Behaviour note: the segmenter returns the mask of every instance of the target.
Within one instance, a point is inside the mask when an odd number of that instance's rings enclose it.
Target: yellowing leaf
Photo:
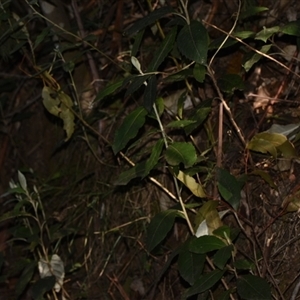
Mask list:
[[[201,184],[197,183],[195,179],[192,177],[188,175],[187,175],[181,171],[180,170],[177,176],[178,180],[179,180],[188,188],[189,188],[192,193],[196,196],[202,198],[206,197],[205,191],[204,190]]]
[[[70,97],[62,91],[58,91],[54,90],[50,87],[44,86],[42,93],[43,103],[48,112],[62,119],[64,124],[64,128],[67,136],[65,140],[67,141],[72,135],[74,131],[75,124],[74,123],[74,115],[70,108],[74,105]]]

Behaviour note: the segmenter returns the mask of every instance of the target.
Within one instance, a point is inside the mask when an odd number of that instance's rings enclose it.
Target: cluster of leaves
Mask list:
[[[181,130],[183,139],[187,140],[194,131],[204,128],[211,111],[211,101],[203,101],[192,110],[192,114],[188,119],[185,115],[184,102],[188,99],[185,92],[173,106],[178,119],[162,125],[161,116],[169,109],[163,99],[158,96],[158,80],[165,84],[172,82],[195,80],[199,83],[207,82],[207,75],[211,75],[208,63],[208,59],[216,49],[229,47],[243,40],[250,39],[265,43],[260,49],[249,54],[243,66],[246,73],[265,55],[270,51],[272,44],[268,43],[269,38],[277,34],[285,34],[298,37],[300,22],[294,21],[280,27],[265,28],[257,33],[250,31],[235,31],[210,43],[207,30],[200,21],[194,20],[190,22],[186,16],[177,17],[178,13],[168,7],[161,7],[136,23],[127,31],[127,35],[134,35],[134,42],[131,53],[131,62],[139,74],[128,77],[110,85],[99,93],[97,100],[101,101],[116,90],[127,85],[126,96],[133,94],[139,89],[143,89],[143,104],[128,115],[116,132],[112,148],[115,154],[121,151],[134,148],[143,137],[137,136],[150,119],[156,119],[159,129],[154,129],[153,135],[160,131],[161,137],[152,148],[148,158],[135,164],[132,168],[122,173],[116,181],[117,185],[126,185],[134,178],[147,178],[152,171],[166,164],[175,181],[175,186],[180,182],[197,198],[196,202],[184,203],[181,199],[181,190],[177,189],[177,199],[181,205],[156,214],[148,227],[147,250],[155,253],[178,219],[184,219],[190,225],[191,237],[177,248],[172,254],[163,271],[167,269],[174,258],[178,256],[178,269],[181,276],[190,286],[182,296],[183,300],[195,295],[202,295],[206,300],[210,292],[218,293],[218,299],[230,299],[237,293],[241,299],[271,299],[271,287],[265,279],[259,277],[254,263],[246,258],[237,259],[235,243],[239,237],[239,230],[223,225],[222,218],[228,211],[217,211],[218,201],[206,201],[205,185],[209,183],[194,179],[203,173],[203,162],[207,161],[207,157],[198,151],[192,141],[179,142],[172,139],[166,132],[170,128]],[[296,158],[296,152],[286,127],[282,126],[257,134],[244,147],[249,150],[271,155],[276,158],[282,155],[288,159]],[[241,199],[241,192],[247,176],[237,178],[224,169],[215,168],[218,191],[236,218]],[[159,26],[159,18],[170,16],[170,22],[164,28],[167,32],[148,65],[142,67],[136,56],[146,28],[150,26]],[[242,75],[225,74],[218,82],[218,87],[229,99],[236,89],[244,90]],[[160,71],[161,64],[170,62],[170,57],[177,62],[177,73],[167,74]],[[253,174],[259,175],[274,188],[274,184],[266,173],[253,171]],[[267,9],[261,7],[250,7],[254,14]],[[192,210],[196,207],[192,223],[186,210]],[[230,280],[230,288],[223,279]],[[240,16],[248,19],[249,14]],[[292,128],[297,131],[298,125]],[[157,282],[162,278],[158,276]]]
[[[3,274],[1,277],[1,284],[13,277],[18,275],[18,280],[15,287],[14,297],[19,298],[23,297],[29,286],[32,298],[37,300],[44,299],[44,295],[53,295],[55,299],[57,294],[61,294],[64,300],[65,291],[63,285],[64,284],[65,270],[64,264],[60,256],[56,254],[59,250],[62,240],[67,236],[75,233],[74,229],[67,229],[62,227],[62,224],[56,223],[52,224],[46,214],[40,195],[36,186],[33,186],[33,193],[29,190],[25,176],[18,170],[18,184],[11,180],[9,193],[16,197],[9,202],[15,202],[13,209],[1,216],[0,222],[4,222],[11,219],[17,220],[14,227],[9,230],[12,235],[14,242],[16,248],[21,247],[22,251],[28,252],[26,256],[17,257],[11,269],[6,271],[4,264],[5,258],[1,255],[0,271],[2,267]],[[40,278],[31,283],[38,269]]]
[[[179,273],[189,286],[182,295],[183,299],[199,295],[207,299],[210,293],[215,294],[218,299],[229,299],[236,295],[243,299],[271,299],[271,287],[268,281],[258,276],[257,264],[248,258],[239,256],[236,244],[242,234],[242,228],[232,228],[223,224],[223,217],[230,213],[238,220],[237,212],[241,201],[241,192],[246,181],[251,174],[246,175],[234,176],[228,170],[217,167],[211,153],[217,139],[211,138],[210,145],[200,151],[193,139],[193,134],[206,131],[209,135],[213,135],[209,128],[213,99],[197,100],[193,94],[193,87],[214,81],[214,73],[211,68],[212,59],[218,51],[250,40],[259,43],[259,49],[247,48],[248,54],[243,64],[243,72],[248,72],[263,56],[268,57],[272,47],[271,37],[282,34],[294,36],[299,40],[300,22],[294,21],[282,26],[267,27],[258,32],[241,30],[237,27],[232,32],[211,41],[206,27],[198,20],[190,20],[187,11],[184,15],[168,5],[155,10],[129,28],[126,33],[134,41],[131,50],[131,74],[111,83],[98,93],[95,101],[101,105],[108,105],[106,100],[126,88],[125,97],[143,95],[140,105],[127,115],[115,133],[112,148],[115,155],[122,154],[131,164],[131,168],[121,173],[114,184],[130,186],[132,180],[150,178],[156,171],[167,170],[174,180],[175,194],[171,193],[177,202],[174,206],[155,215],[149,224],[146,244],[148,251],[154,254],[159,253],[164,242],[177,221],[184,220],[188,226],[190,236],[175,249],[156,280],[157,284],[172,262],[177,259]],[[21,296],[32,279],[35,270],[39,265],[41,279],[37,281],[33,287],[33,297],[38,300],[50,291],[57,293],[63,285],[64,272],[63,263],[56,254],[60,240],[67,234],[57,235],[61,226],[56,224],[49,229],[37,188],[32,195],[28,190],[25,177],[19,172],[19,184],[12,186],[12,192],[16,194],[17,202],[12,212],[2,217],[1,221],[11,218],[18,218],[22,220],[16,228],[14,237],[29,244],[29,248],[34,255],[24,262],[16,296]],[[292,140],[298,138],[299,125],[274,127],[267,131],[257,134],[244,146],[246,150],[254,151],[277,158],[281,156],[290,161],[297,155]],[[50,73],[40,72],[45,85],[42,91],[43,104],[49,112],[63,121],[68,141],[72,136],[75,128],[73,105],[71,98],[63,92]],[[236,90],[244,90],[244,82],[241,74],[226,74],[218,78],[217,87],[228,101]],[[141,66],[140,50],[148,28],[160,33],[160,41],[149,62]],[[159,93],[161,85],[175,84],[187,84],[185,88],[176,99],[171,99],[169,104]],[[212,185],[211,174],[215,174],[217,189],[227,209],[220,210],[218,201],[209,200],[207,186]],[[246,6],[238,18],[240,22],[267,9],[263,7]],[[270,186],[276,188],[274,183],[267,173],[255,170],[252,174],[261,176]],[[287,199],[289,212],[298,210],[299,199]],[[141,158],[134,163],[127,156],[133,148],[136,157]],[[148,141],[151,136],[151,146],[144,148],[139,145]],[[170,65],[177,70],[171,73],[164,72]],[[160,23],[161,18],[169,21],[162,29]],[[189,115],[186,111],[187,102],[191,102]],[[175,138],[171,136],[172,129],[179,133]],[[1,21],[8,26],[8,19],[4,16]],[[10,48],[7,52],[11,53],[19,50]],[[188,201],[183,201],[183,195],[187,195]],[[43,38],[39,37],[39,43],[43,43]]]

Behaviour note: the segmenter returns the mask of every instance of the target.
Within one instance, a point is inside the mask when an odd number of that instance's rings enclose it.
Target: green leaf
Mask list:
[[[125,185],[133,179],[139,177],[143,178],[147,176],[151,170],[155,167],[159,159],[164,143],[162,139],[160,139],[155,145],[152,150],[149,159],[145,161],[139,163],[130,169],[121,173],[115,183],[115,185]]]
[[[153,219],[151,221],[148,228],[147,233],[147,237],[146,246],[149,252],[151,252],[166,236],[173,226],[176,217],[181,216],[182,216],[181,212],[177,210],[172,209],[168,209],[170,210],[163,211],[155,215]]]
[[[257,53],[254,53],[253,56],[244,63],[243,66],[246,72],[247,72],[251,69],[253,65],[259,61],[262,57],[263,56]],[[272,46],[271,44],[267,45],[265,45],[260,49],[260,53],[261,52],[265,54],[268,53],[268,52]]]
[[[258,152],[265,153],[269,152],[272,156],[276,158],[277,156],[277,148],[279,151],[279,147],[283,145],[287,140],[286,136],[282,135],[282,134],[266,132],[262,132],[257,134],[256,134],[247,145],[247,149]]]
[[[39,280],[33,284],[32,289],[32,296],[34,300],[44,300],[44,299],[43,295],[47,292],[49,292],[54,286],[56,282],[56,280],[55,276],[49,276],[51,277],[46,277]]]
[[[150,77],[152,75],[137,75],[139,76],[134,76],[129,79],[132,81],[130,85],[129,85],[125,94],[125,98],[126,97],[132,94],[139,89],[142,85],[146,83],[146,82]],[[125,81],[124,82],[125,84]]]
[[[35,269],[37,265],[36,262],[29,262],[27,266],[24,269],[20,277],[19,278],[17,283],[15,287],[15,295],[18,299],[24,291],[28,284],[31,280],[33,276]]]
[[[218,85],[220,89],[224,92],[231,94],[236,90],[244,90],[245,87],[242,79],[241,76],[240,76],[236,74],[227,74],[223,76],[218,80]]]
[[[196,63],[193,69],[193,75],[198,82],[203,83],[205,78],[206,73],[206,69],[205,66],[200,64]]]
[[[118,178],[114,184],[117,185],[126,185],[133,179],[139,177],[144,177],[147,169],[146,166],[146,161],[142,161],[144,162],[138,163],[133,167],[132,168],[121,173]]]
[[[234,36],[239,38],[242,39],[246,39],[254,36],[256,34],[252,31],[241,31],[237,32],[234,32],[233,34]]]
[[[300,35],[300,19],[299,19],[295,21],[292,21],[282,27],[281,28],[281,32],[286,34],[299,37]]]
[[[214,265],[220,269],[221,270],[223,270],[228,261],[231,257],[232,256],[233,246],[231,245],[224,247],[218,250],[215,254],[213,259]]]
[[[247,6],[241,14],[240,17],[241,20],[246,19],[246,18],[254,16],[261,12],[263,12],[269,10],[269,8],[265,7],[249,6]]]
[[[251,270],[255,268],[255,264],[254,263],[249,261],[250,260],[243,259],[239,259],[241,260],[236,260],[234,263],[234,267],[239,270]]]
[[[157,164],[162,151],[162,149],[164,145],[164,141],[161,139],[157,141],[157,142],[153,148],[151,152],[150,158],[149,158],[146,163],[146,167],[145,174],[142,176],[144,177],[148,175],[149,173],[156,165]]]
[[[197,279],[195,283],[191,288],[187,289],[183,296],[183,300],[189,297],[194,295],[199,294],[210,289],[211,288],[221,279],[224,273],[223,271],[215,270],[207,274],[201,276]]]
[[[166,127],[171,128],[184,128],[186,126],[196,123],[196,121],[192,120],[175,120],[177,121],[173,121],[169,123]]]
[[[196,162],[197,158],[196,151],[194,147],[191,143],[187,142],[174,142],[173,144],[169,145],[168,149],[166,150],[165,157],[167,161],[170,165],[175,166],[180,165],[178,164],[183,163],[185,166],[187,168],[191,166]]]
[[[117,153],[124,148],[131,139],[135,137],[141,127],[144,125],[147,112],[144,107],[139,107],[132,112],[127,116],[118,130],[116,131],[112,148],[115,155]]]
[[[224,199],[226,201],[236,210],[237,210],[240,203],[241,197],[241,191],[242,187],[244,184],[244,182],[240,182],[232,175],[226,170],[222,169],[218,169],[217,173],[218,183],[218,188],[221,195]]]
[[[188,244],[187,242],[184,248],[180,251],[178,259],[178,269],[180,274],[182,278],[186,281],[192,286],[195,282],[195,281],[201,274],[203,270],[205,259],[206,258],[204,254],[199,254],[193,253],[188,250]]]
[[[178,28],[174,27],[172,29],[167,35],[161,44],[157,49],[154,54],[153,58],[149,65],[146,72],[150,72],[157,71],[158,68],[165,59],[174,46],[175,36],[176,38],[177,29]]]
[[[147,85],[144,92],[144,107],[148,110],[146,111],[151,112],[153,108],[153,103],[154,103],[156,99],[157,83],[156,76],[154,75],[152,75],[148,81]]]
[[[215,236],[210,236],[206,235],[208,236],[202,236],[191,241],[189,246],[189,250],[192,252],[200,254],[204,254],[215,250],[218,250],[226,246],[227,246],[221,239]]]
[[[140,30],[136,36],[135,35],[134,43],[132,47],[131,54],[131,56],[136,56],[139,50],[141,43],[142,42],[145,30],[141,30],[141,32]]]
[[[165,6],[156,10],[155,10],[146,16],[134,23],[134,25],[129,28],[125,33],[128,35],[130,35],[134,34],[143,29],[147,26],[152,24],[159,19],[166,15],[174,12],[174,10],[170,7]]]
[[[98,93],[94,101],[95,102],[103,100],[106,96],[113,94],[118,88],[122,86],[124,79],[122,79],[117,81],[113,83],[112,83],[107,86],[102,90]]]
[[[205,102],[198,108],[197,108],[193,115],[188,119],[196,122],[194,123],[189,125],[184,128],[186,134],[189,135],[203,123],[207,118],[211,111],[211,102],[210,100]]]
[[[208,34],[206,28],[199,22],[194,20],[189,24],[185,25],[180,32],[177,39],[177,45],[180,52],[189,59],[196,62],[200,64],[206,64],[207,58],[208,45],[209,41]]]
[[[239,295],[242,299],[249,300],[270,300],[272,299],[271,290],[269,284],[262,278],[252,275],[246,275],[241,277],[240,277],[237,282],[237,291]]]
[[[263,30],[262,30],[256,34],[255,39],[257,40],[261,40],[266,43],[269,38],[274,35],[274,34],[279,32],[280,28],[279,26],[274,26],[276,27],[266,28],[264,26]]]

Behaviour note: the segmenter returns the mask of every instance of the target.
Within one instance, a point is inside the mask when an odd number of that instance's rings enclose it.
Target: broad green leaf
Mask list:
[[[139,50],[141,43],[142,42],[145,30],[140,30],[142,31],[139,31],[135,37],[133,46],[132,47],[131,52],[131,56],[136,56]]]
[[[128,170],[121,173],[115,183],[115,185],[126,185],[133,179],[139,177],[143,178],[147,176],[151,170],[155,167],[159,159],[164,143],[162,139],[156,143],[151,152],[150,158],[145,161],[136,164],[135,166]]]
[[[189,135],[196,129],[201,125],[203,124],[203,123],[207,118],[211,111],[211,100],[204,102],[200,107],[196,109],[195,113],[188,119],[196,122],[194,123],[189,125],[184,128],[186,134]]]
[[[196,182],[196,180],[192,177],[188,175],[181,171],[179,171],[177,176],[176,177],[196,196],[201,198],[205,198],[206,196],[205,192],[202,185]]]
[[[240,76],[236,74],[226,74],[219,79],[218,80],[218,85],[220,89],[224,92],[231,94],[236,90],[244,90],[245,87],[242,79],[241,76]]]
[[[241,191],[244,184],[245,183],[239,181],[232,175],[226,170],[222,169],[218,169],[217,172],[218,188],[221,195],[224,199],[226,201],[236,210],[237,210],[240,203],[241,197]]]
[[[240,19],[242,20],[256,15],[261,12],[263,12],[269,10],[269,8],[265,7],[260,7],[247,5],[240,15]]]
[[[214,265],[217,267],[221,270],[223,270],[225,266],[231,257],[232,256],[233,246],[231,245],[224,247],[218,250],[215,254],[213,258]]]
[[[227,246],[221,239],[215,236],[202,236],[191,241],[189,245],[189,250],[192,252],[200,254],[204,254],[215,250],[218,250],[226,246]]]
[[[242,299],[249,300],[270,300],[272,299],[271,290],[269,285],[266,281],[265,279],[252,275],[244,275],[239,278],[237,282],[237,290],[238,294]]]
[[[281,32],[286,34],[295,36],[299,37],[300,35],[300,19],[299,19],[295,21],[292,21],[282,27],[281,28]]]
[[[195,123],[197,121],[191,120],[175,120],[177,121],[173,121],[169,123],[166,127],[171,128],[184,128],[184,127]]]
[[[182,278],[186,281],[192,286],[199,277],[202,273],[205,261],[205,255],[203,254],[199,254],[193,253],[188,250],[188,244],[187,242],[184,248],[180,251],[178,259],[178,269],[180,274]]]
[[[54,286],[56,282],[55,276],[49,276],[51,277],[47,277],[40,279],[32,285],[32,296],[34,300],[44,300],[44,294],[47,292],[51,291]]]
[[[138,75],[140,76],[135,76],[130,78],[131,80],[131,84],[129,85],[125,94],[125,98],[126,97],[132,94],[136,91],[143,85],[145,85],[145,84],[150,77],[152,75]],[[125,84],[125,81],[124,82]]]
[[[280,28],[279,26],[274,26],[276,27],[266,28],[264,26],[263,30],[262,30],[256,34],[255,39],[257,40],[261,40],[266,43],[269,38],[274,35],[274,34],[279,32]]]
[[[297,156],[297,152],[293,144],[288,140],[286,140],[283,144],[277,147],[277,148],[282,154],[284,158],[295,158]]]
[[[147,83],[147,85],[144,92],[144,107],[148,110],[146,111],[151,112],[153,108],[153,105],[156,99],[157,89],[157,83],[156,76],[154,75],[152,75],[149,79]]]
[[[118,130],[116,131],[112,148],[115,155],[117,153],[124,148],[131,139],[135,137],[139,130],[144,124],[146,115],[147,115],[147,111],[143,107],[139,107],[132,112],[127,116]]]
[[[237,32],[234,32],[233,34],[234,36],[239,38],[242,39],[246,39],[254,36],[256,34],[252,31],[241,31]]]
[[[253,65],[259,61],[262,57],[263,56],[257,53],[254,53],[253,56],[244,63],[243,66],[246,72],[247,72],[251,69]],[[272,46],[271,44],[267,44],[269,45],[264,45],[260,50],[259,48],[260,52],[261,52],[265,54],[268,53],[268,52]]]
[[[177,166],[181,163],[183,163],[186,168],[190,167],[196,162],[197,158],[195,147],[191,143],[187,142],[173,142],[175,143],[169,145],[168,149],[166,151],[165,156],[168,163],[172,166]]]
[[[256,134],[247,145],[247,149],[258,152],[265,153],[269,152],[272,156],[276,158],[277,156],[277,148],[279,151],[278,147],[282,146],[287,140],[287,139],[284,135],[275,133],[266,132],[262,132],[257,134]]]
[[[134,34],[143,29],[149,25],[153,24],[154,22],[168,14],[172,13],[175,11],[170,7],[165,6],[156,10],[155,10],[146,16],[134,23],[125,33],[128,35],[130,35]]]
[[[175,166],[180,165],[178,164],[183,163],[186,168],[190,167],[191,166],[196,162],[197,158],[195,147],[190,143],[188,142],[175,142],[171,144],[170,144],[166,151],[165,156],[165,157],[167,161],[170,165]]]
[[[146,163],[146,171],[143,177],[147,176],[151,170],[155,167],[158,162],[160,156],[164,145],[164,141],[161,139],[157,141],[157,142],[153,148],[151,152],[151,154],[149,158]]]
[[[189,59],[196,62],[200,64],[206,64],[207,58],[208,45],[209,41],[208,34],[206,28],[198,21],[193,20],[190,24],[185,25],[180,32],[177,39],[177,46],[181,53]]]
[[[193,69],[193,75],[198,82],[203,83],[205,78],[206,73],[206,69],[205,66],[198,63],[196,63]]]
[[[114,184],[117,185],[127,185],[132,179],[140,177],[141,178],[145,176],[147,168],[146,165],[146,161],[144,161],[139,163],[138,163],[133,167],[128,170],[124,171],[120,174],[118,178]]]
[[[224,225],[219,227],[213,231],[213,234],[226,240],[229,238],[230,240],[234,240],[235,238],[235,236],[232,236],[233,229],[232,231],[229,226]],[[224,210],[226,211],[220,211],[219,214],[221,218],[228,212],[230,211],[228,210]]]
[[[35,263],[37,262],[29,262],[27,266],[24,269],[20,277],[19,278],[15,287],[15,295],[18,299],[20,297],[31,280],[36,269],[37,264]]]
[[[177,29],[178,28],[174,27],[172,29],[167,35],[155,52],[152,60],[149,65],[146,72],[150,72],[157,71],[158,68],[165,59],[174,46],[175,36],[176,38]]]
[[[191,288],[187,289],[183,295],[183,299],[185,299],[191,296],[202,293],[203,292],[208,290],[214,286],[222,277],[224,273],[223,271],[215,270],[207,274],[201,276],[196,280],[194,285]]]
[[[234,261],[234,267],[239,270],[251,270],[255,269],[255,265],[254,263],[249,261],[250,260],[243,259],[238,260]]]
[[[114,93],[118,88],[122,86],[124,79],[122,79],[117,81],[113,83],[112,83],[107,86],[102,90],[98,93],[94,101],[95,102],[103,100],[105,97],[110,95]]]
[[[148,228],[147,232],[147,236],[146,247],[150,253],[163,239],[164,239],[173,226],[176,217],[182,217],[182,213],[180,211],[173,209],[168,209],[170,210],[163,211],[155,215],[153,219],[151,221]]]

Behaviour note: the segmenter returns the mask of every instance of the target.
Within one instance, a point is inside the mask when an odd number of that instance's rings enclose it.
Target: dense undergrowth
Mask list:
[[[297,18],[300,7],[296,2],[276,1],[213,1],[163,1],[139,3],[123,0],[115,3],[91,1],[40,1],[25,1],[21,4],[16,1],[6,1],[0,4],[1,103],[1,173],[0,290],[7,299],[297,299],[299,288],[298,235],[299,185],[297,180],[299,171],[299,104],[298,99],[300,22]]]

